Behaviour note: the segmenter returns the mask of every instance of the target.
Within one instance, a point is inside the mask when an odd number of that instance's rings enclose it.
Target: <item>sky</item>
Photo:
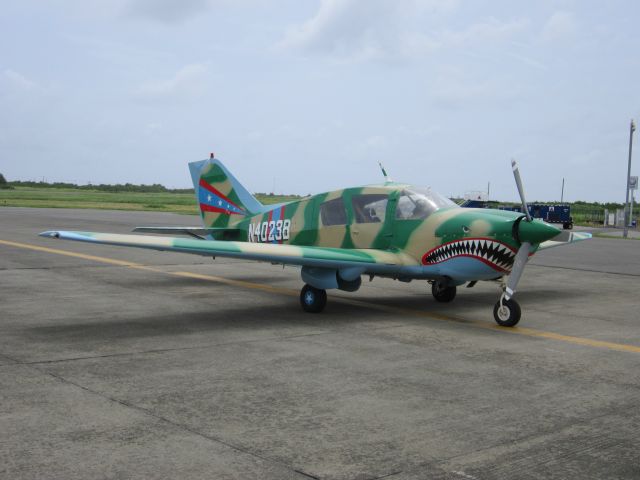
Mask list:
[[[630,118],[640,119],[640,2],[580,0],[517,2],[507,0],[127,0],[0,0],[0,171],[10,180],[39,180],[84,183],[160,183],[170,187],[191,187],[187,163],[215,154],[250,191],[305,194],[383,181],[377,163],[381,160],[393,180],[429,186],[445,195],[458,196],[491,186],[491,198],[512,201],[518,198],[510,166],[511,157],[518,160],[528,200],[560,200],[562,179],[566,179],[565,200],[624,201]],[[640,174],[640,158],[636,158],[631,174]]]

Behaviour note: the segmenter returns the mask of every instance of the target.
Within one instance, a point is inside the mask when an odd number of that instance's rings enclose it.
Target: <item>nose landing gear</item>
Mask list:
[[[506,299],[504,293],[495,305],[493,311],[494,318],[497,324],[504,327],[513,327],[518,323],[521,317],[521,309],[518,303],[512,299]]]

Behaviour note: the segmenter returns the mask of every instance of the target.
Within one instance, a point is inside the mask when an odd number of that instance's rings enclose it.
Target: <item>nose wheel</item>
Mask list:
[[[327,299],[326,290],[316,288],[307,284],[301,289],[300,296],[300,302],[302,307],[305,312],[314,313],[319,313],[326,307]]]
[[[494,318],[497,324],[504,327],[513,327],[518,323],[521,317],[521,310],[519,305],[515,300],[511,299],[508,300],[502,297],[495,305],[493,311]]]

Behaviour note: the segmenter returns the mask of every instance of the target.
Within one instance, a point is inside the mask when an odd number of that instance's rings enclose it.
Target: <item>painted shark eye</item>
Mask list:
[[[462,228],[464,233],[468,233],[470,232],[470,228],[466,226],[463,226]]]

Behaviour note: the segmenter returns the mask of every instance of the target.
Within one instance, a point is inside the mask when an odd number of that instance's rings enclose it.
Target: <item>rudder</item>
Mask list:
[[[237,223],[247,216],[265,211],[264,206],[240,184],[238,180],[227,170],[220,160],[212,158],[205,160],[188,163],[195,191],[196,198],[203,223],[205,228],[223,228]]]

